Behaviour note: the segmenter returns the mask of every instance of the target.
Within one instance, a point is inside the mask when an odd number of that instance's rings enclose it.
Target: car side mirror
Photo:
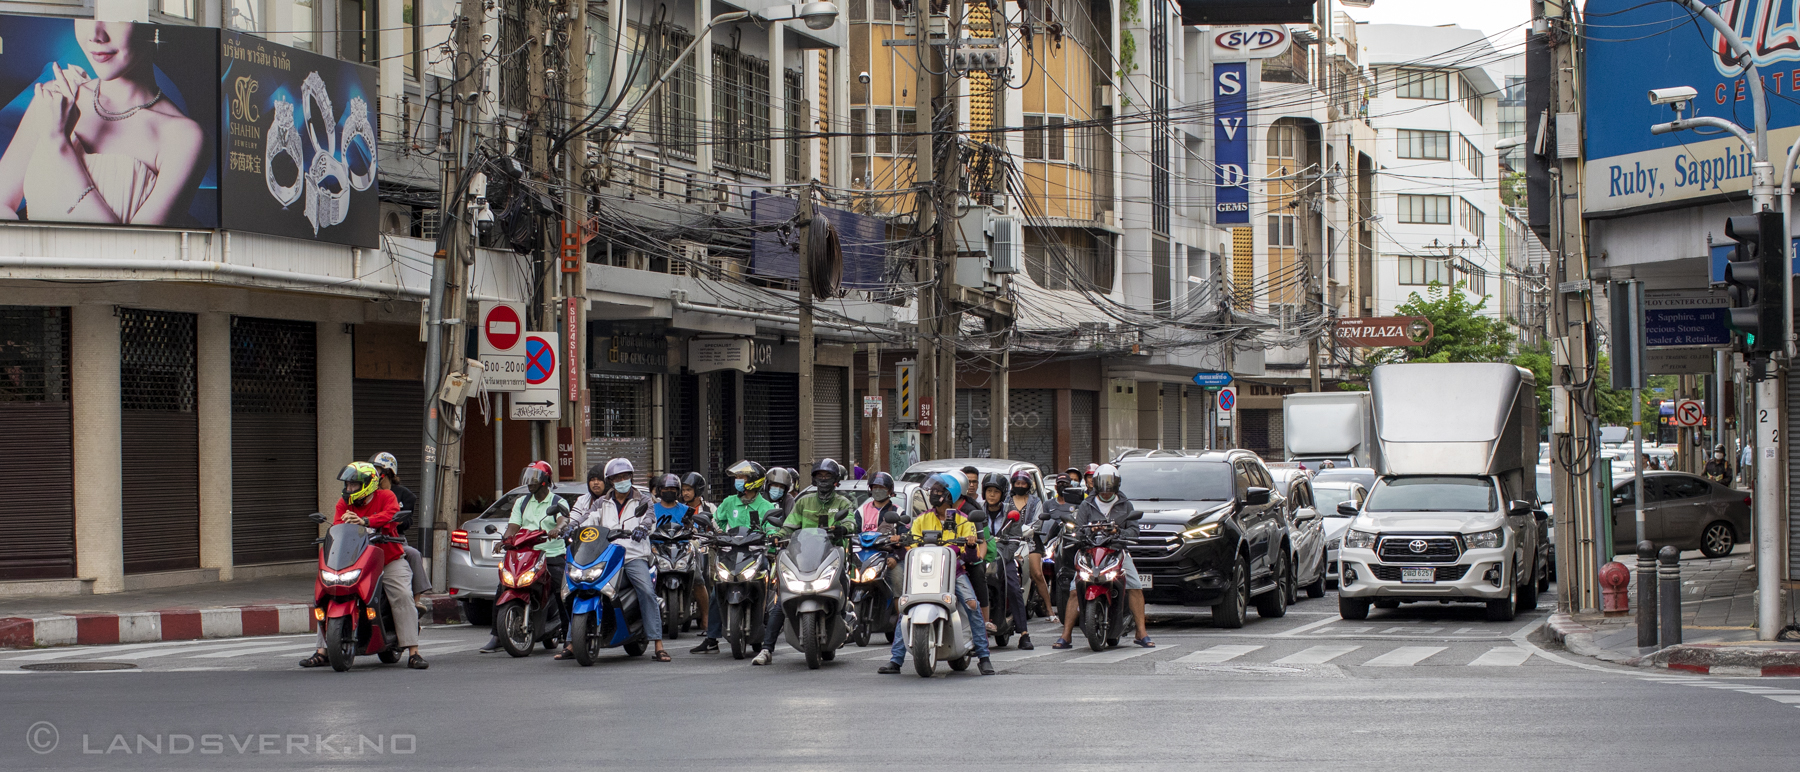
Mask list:
[[[1508,511],[1508,515],[1521,517],[1529,515],[1533,509],[1532,503],[1524,500],[1514,500],[1509,502]]]
[[[1316,509],[1309,507],[1304,507],[1299,509],[1295,513],[1295,520],[1298,522],[1309,522],[1320,518],[1320,514]]]
[[[320,512],[316,512],[308,515],[308,519],[319,524],[324,524],[329,522],[329,518]]]
[[[1615,496],[1612,500],[1613,506],[1620,506],[1625,504],[1627,502],[1623,496]]]
[[[1269,504],[1271,499],[1271,490],[1261,487],[1251,487],[1246,490],[1244,497],[1244,503],[1249,506],[1260,506]]]
[[[1336,510],[1338,515],[1346,517],[1354,517],[1358,515],[1359,510],[1356,504],[1351,501],[1343,501],[1338,504]]]

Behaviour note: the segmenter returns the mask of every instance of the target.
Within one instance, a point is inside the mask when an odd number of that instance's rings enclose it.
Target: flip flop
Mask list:
[[[1143,638],[1134,639],[1134,643],[1138,646],[1144,648],[1155,648],[1156,644],[1147,636]]]
[[[553,657],[553,660],[560,660],[558,661],[573,659],[574,655],[571,649],[563,649]]]
[[[1059,638],[1052,644],[1051,648],[1054,649],[1064,650],[1073,648],[1072,643],[1068,640],[1063,638]]]
[[[666,650],[662,650],[653,653],[651,660],[659,662],[671,662],[672,658]]]

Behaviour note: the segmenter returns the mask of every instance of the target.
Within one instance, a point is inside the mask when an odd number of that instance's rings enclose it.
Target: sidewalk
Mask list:
[[[311,573],[100,595],[0,598],[0,649],[79,644],[83,645],[303,633],[313,630],[312,603],[315,578]],[[446,596],[425,596],[431,611],[426,623],[453,624],[461,621],[460,604]]]
[[[1696,551],[1682,554],[1682,644],[1666,648],[1637,646],[1635,569],[1629,591],[1633,606],[1631,615],[1610,617],[1599,614],[1554,614],[1547,628],[1552,638],[1562,643],[1572,653],[1622,665],[1663,668],[1719,675],[1800,675],[1800,644],[1756,641],[1756,573],[1750,569],[1753,557],[1749,545],[1740,545],[1732,555],[1709,560]],[[1620,556],[1628,568],[1635,568],[1635,556]]]

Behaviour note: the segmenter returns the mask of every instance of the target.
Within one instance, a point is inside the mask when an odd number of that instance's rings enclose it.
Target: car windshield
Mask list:
[[[1121,492],[1129,499],[1140,502],[1169,501],[1231,501],[1234,497],[1233,475],[1230,464],[1213,461],[1148,460],[1124,465],[1120,470]]]
[[[1336,509],[1340,503],[1351,500],[1351,490],[1347,488],[1314,487],[1314,497],[1317,504],[1316,508],[1328,517],[1340,516]]]
[[[1377,476],[1372,471],[1364,469],[1329,469],[1320,471],[1315,478],[1315,482],[1338,481],[1346,481],[1355,482],[1367,486],[1372,485]]]
[[[1498,506],[1494,485],[1490,479],[1481,477],[1419,476],[1411,477],[1385,478],[1378,483],[1365,502],[1364,511],[1373,512],[1445,511],[1454,512],[1493,512]]]

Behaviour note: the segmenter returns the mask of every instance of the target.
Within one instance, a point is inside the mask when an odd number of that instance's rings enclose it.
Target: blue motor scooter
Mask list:
[[[631,583],[624,576],[625,548],[615,540],[629,538],[627,533],[616,534],[603,526],[588,525],[577,531],[567,559],[566,581],[572,620],[568,637],[576,660],[581,666],[591,666],[597,659],[601,649],[620,647],[630,656],[641,656],[649,646],[644,631],[642,604],[650,604],[649,613],[663,613],[657,599],[640,599]],[[651,583],[656,581],[655,566],[651,565]]]

